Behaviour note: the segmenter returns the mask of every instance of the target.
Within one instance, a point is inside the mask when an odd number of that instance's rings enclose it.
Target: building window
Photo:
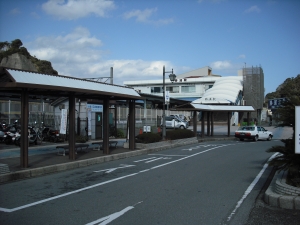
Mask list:
[[[166,87],[166,91],[169,91],[171,93],[179,93],[179,86],[169,86],[171,87]]]
[[[151,93],[163,93],[163,88],[161,87],[151,87]]]
[[[195,89],[196,91],[195,87],[196,86],[182,86],[181,88],[181,92],[184,93],[195,93],[196,92]]]

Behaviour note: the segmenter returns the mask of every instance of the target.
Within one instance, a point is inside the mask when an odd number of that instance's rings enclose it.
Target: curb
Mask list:
[[[298,193],[300,192],[300,188],[297,188],[286,184],[286,174],[282,172],[281,172],[274,176],[272,181],[265,193],[263,198],[265,203],[271,206],[272,206],[284,209],[300,210],[300,196]]]
[[[121,153],[103,156],[82,160],[60,164],[30,169],[26,169],[5,174],[0,175],[0,184],[12,181],[16,181],[18,180],[32,178],[53,173],[74,169],[88,166],[105,162],[127,158],[135,156],[147,154],[164,150],[169,148],[182,146],[184,145],[200,143],[197,139],[192,140],[184,141],[180,143],[177,142],[173,144],[172,143],[167,145],[159,146],[147,149],[134,150],[132,151]]]

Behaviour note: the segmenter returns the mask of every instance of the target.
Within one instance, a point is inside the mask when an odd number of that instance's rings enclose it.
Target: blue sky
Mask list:
[[[164,64],[167,71],[173,68],[175,74],[180,74],[206,66],[212,67],[213,73],[223,76],[236,76],[238,70],[246,66],[262,66],[265,76],[265,93],[273,92],[286,78],[295,77],[300,73],[300,12],[300,1],[296,0],[158,0],[18,0],[0,0],[0,41],[6,41],[10,42],[15,39],[20,39],[31,54],[38,58],[50,61],[59,74],[83,78],[100,77],[106,77],[110,75],[110,67],[114,67],[114,83],[123,85],[123,81],[161,79]]]

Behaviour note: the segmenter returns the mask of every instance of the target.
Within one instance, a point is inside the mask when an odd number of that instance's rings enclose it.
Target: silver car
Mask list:
[[[182,121],[177,118],[175,118],[171,116],[167,116],[165,119],[166,123],[166,128],[175,129],[186,129],[188,127],[186,123]],[[161,128],[163,124],[162,125],[163,120],[161,123]]]

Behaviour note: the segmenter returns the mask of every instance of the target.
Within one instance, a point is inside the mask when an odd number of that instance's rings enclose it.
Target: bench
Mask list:
[[[83,151],[87,152],[88,146],[89,148],[89,144],[75,144],[75,153],[76,155],[78,151]],[[65,156],[66,151],[69,151],[69,145],[63,145],[61,146],[57,146],[56,148],[58,151],[58,153],[56,154],[61,155]],[[63,151],[62,152],[62,153],[59,152]]]
[[[103,142],[102,141],[100,142],[93,142],[92,145],[98,145],[98,147],[94,147],[93,150],[97,150],[98,151],[102,148],[103,150]],[[118,143],[118,141],[109,141],[109,147],[113,147],[116,148]]]

